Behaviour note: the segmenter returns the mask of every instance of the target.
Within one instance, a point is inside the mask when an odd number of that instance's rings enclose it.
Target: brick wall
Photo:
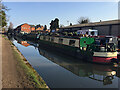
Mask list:
[[[35,29],[35,27],[31,27],[31,31],[34,31]]]
[[[21,31],[23,31],[27,33],[30,33],[31,31],[31,26],[27,24],[23,24],[22,26],[21,24]]]

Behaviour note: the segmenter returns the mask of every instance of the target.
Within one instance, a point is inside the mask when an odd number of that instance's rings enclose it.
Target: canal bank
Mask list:
[[[32,67],[27,61],[24,57],[19,51],[6,37],[2,36],[3,37],[2,40],[2,88],[48,88],[48,87],[44,81],[39,75]]]
[[[55,50],[50,50],[46,48],[41,47],[41,46],[38,42],[34,41],[29,41],[29,40],[18,37],[13,37],[15,38],[9,38],[13,43],[19,50],[24,56],[32,66],[39,74],[45,81],[47,84],[51,89],[54,88],[117,88],[118,86],[118,82],[119,76],[120,74],[118,74],[119,70],[117,70],[117,68],[111,65],[106,65],[96,64],[85,62],[80,61],[82,60],[76,59],[74,58],[59,52],[53,51]]]

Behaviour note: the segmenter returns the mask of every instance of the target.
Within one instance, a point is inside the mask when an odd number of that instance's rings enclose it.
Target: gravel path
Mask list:
[[[1,90],[2,86],[2,36],[0,34],[0,90]]]
[[[26,75],[20,67],[18,67],[18,63],[13,53],[12,47],[11,46],[9,42],[3,38],[2,39],[2,88],[33,88],[33,86],[27,78],[27,77]]]

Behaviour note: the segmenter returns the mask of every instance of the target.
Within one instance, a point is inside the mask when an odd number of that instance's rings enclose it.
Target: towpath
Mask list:
[[[2,89],[2,36],[0,34],[0,90]]]
[[[0,65],[2,61],[2,71],[0,70],[0,74],[2,72],[2,88],[31,88],[33,87],[30,83],[26,77],[25,79],[26,75],[23,71],[23,70],[18,67],[17,63],[18,63],[13,53],[13,51],[11,46],[9,42],[3,38],[1,38],[0,42],[0,47],[2,44],[2,59],[0,59]],[[1,56],[1,52],[0,54]],[[1,81],[1,77],[0,79]],[[1,37],[1,34],[0,36]],[[1,69],[1,66],[0,68]]]

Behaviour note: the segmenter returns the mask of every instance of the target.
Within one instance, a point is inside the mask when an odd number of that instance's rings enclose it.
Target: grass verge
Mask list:
[[[47,90],[50,90],[46,83],[45,82],[35,70],[29,63],[17,48],[14,44],[3,35],[2,36],[6,41],[7,39],[10,44],[12,48],[13,52],[14,55],[17,61],[17,66],[19,69],[17,70],[22,70],[25,74],[26,78],[28,79],[31,84],[32,82],[33,87],[35,88],[39,88]]]
[[[23,69],[26,74],[30,82],[32,82],[35,88],[48,88],[48,87],[44,81],[39,75],[27,61],[24,57],[24,59],[22,59],[18,52],[17,53],[15,49],[13,49],[13,53],[15,56],[19,64],[19,65],[22,69],[22,71]]]

